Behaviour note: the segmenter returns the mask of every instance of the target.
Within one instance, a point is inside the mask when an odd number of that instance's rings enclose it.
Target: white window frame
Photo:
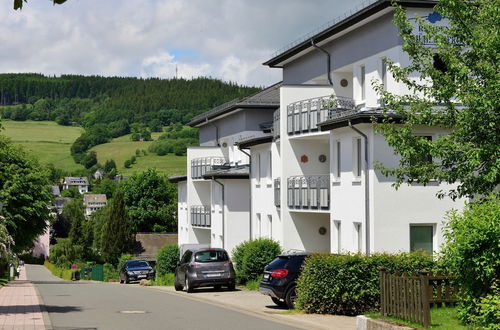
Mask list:
[[[260,153],[256,153],[254,163],[255,173],[256,185],[260,185],[261,175],[261,163],[260,161],[261,157]]]
[[[338,140],[334,140],[333,147],[333,172],[334,180],[336,181],[340,181],[341,177],[341,163],[342,159],[341,154],[341,148],[342,144],[340,139],[336,139]]]
[[[261,219],[261,215],[260,213],[256,213],[256,238],[261,238],[262,236]]]
[[[362,253],[362,229],[362,223],[360,222],[353,222],[354,228],[354,236],[355,236],[353,241],[356,245],[355,248],[357,253]]]
[[[365,65],[361,65],[360,68],[360,79],[361,95],[361,99],[362,101],[366,100],[366,67]]]
[[[359,181],[361,179],[363,168],[363,146],[361,137],[358,136],[353,138],[353,158],[352,156],[353,161],[353,165],[352,167],[354,179],[355,181]]]
[[[273,238],[272,233],[272,215],[269,214],[267,215],[268,219],[268,235],[269,239],[272,239]]]
[[[341,253],[342,249],[342,232],[341,221],[339,220],[334,220],[334,225],[337,243],[337,247],[335,248],[337,249],[336,253],[339,254]]]

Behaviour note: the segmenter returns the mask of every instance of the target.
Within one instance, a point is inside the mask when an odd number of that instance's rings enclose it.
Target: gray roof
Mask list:
[[[107,198],[105,194],[85,194],[83,197],[83,204],[85,205],[89,205],[87,204],[93,202],[96,203],[107,203]]]
[[[200,124],[207,120],[211,119],[234,110],[244,108],[270,108],[274,109],[279,107],[280,97],[280,88],[282,85],[282,81],[252,95],[242,98],[233,100],[218,106],[206,112],[194,117],[187,125],[191,126],[195,126]]]
[[[52,194],[55,196],[59,196],[61,195],[59,186],[55,185],[53,185],[51,186]]]
[[[168,178],[169,182],[173,183],[177,183],[187,181],[187,175],[173,175],[175,176],[171,176]]]
[[[249,178],[250,169],[248,165],[240,165],[238,166],[230,167],[224,166],[216,167],[214,166],[212,170],[207,172],[202,176],[206,179],[214,178],[227,179],[242,179]]]
[[[64,180],[64,184],[69,185],[78,185],[76,186],[83,185],[89,185],[87,177],[65,177]]]
[[[282,63],[288,59],[312,47],[311,42],[319,43],[352,26],[382,10],[392,5],[393,0],[367,0],[367,2],[360,3],[362,7],[355,7],[349,12],[336,18],[331,21],[326,23],[313,31],[304,35],[299,39],[291,43],[279,50],[267,61],[263,64],[272,67],[282,67]],[[433,8],[437,3],[437,0],[399,0],[398,3],[404,7]]]
[[[265,135],[267,136],[263,136],[255,138],[251,138],[243,140],[237,143],[238,147],[243,149],[247,149],[253,146],[254,146],[266,143],[270,143],[274,140],[272,135]]]

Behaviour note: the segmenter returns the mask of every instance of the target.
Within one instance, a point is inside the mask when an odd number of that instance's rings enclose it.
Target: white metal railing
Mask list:
[[[329,176],[325,175],[326,176],[295,176],[287,178],[287,187],[288,207],[294,209],[307,209],[328,210],[330,207],[330,199]]]
[[[318,124],[328,119],[331,112],[338,112],[355,109],[355,103],[353,99],[347,97],[335,96],[324,96],[315,98],[303,100],[289,104],[287,108],[287,133],[290,135],[300,134],[318,131]]]
[[[199,158],[191,159],[191,179],[202,179],[204,174],[209,171],[212,170],[212,166],[219,165],[223,165],[225,162],[224,158],[220,157],[203,157]]]
[[[197,227],[203,227],[210,228],[211,226],[211,210],[210,206],[197,205],[195,206],[191,206],[191,225]]]

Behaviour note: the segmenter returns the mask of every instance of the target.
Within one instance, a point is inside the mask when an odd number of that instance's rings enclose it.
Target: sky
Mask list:
[[[354,0],[68,0],[65,4],[53,6],[51,0],[29,0],[21,11],[12,10],[13,0],[0,0],[0,73],[35,72],[49,75],[72,74],[171,78],[176,76],[186,78],[206,76],[253,86],[266,86],[281,80],[281,70],[262,66],[263,62],[271,58],[274,52],[324,24],[371,0]]]

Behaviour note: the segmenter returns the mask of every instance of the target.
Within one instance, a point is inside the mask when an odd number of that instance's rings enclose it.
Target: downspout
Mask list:
[[[365,190],[365,224],[366,246],[366,254],[369,255],[370,253],[370,223],[369,200],[369,183],[368,160],[368,139],[366,135],[358,129],[352,125],[350,120],[348,120],[349,127],[355,131],[363,137],[364,141],[364,148],[365,168],[364,172]]]
[[[251,155],[242,149],[241,149],[239,143],[238,145],[238,149],[242,152],[248,156],[249,160],[249,167],[250,179],[249,177],[250,183],[250,192],[249,205],[250,209],[249,226],[249,240],[253,239],[252,238],[252,221],[253,217],[252,206],[252,195],[251,191],[252,187],[251,180],[251,168],[252,170],[251,161]]]
[[[327,57],[327,75],[329,83],[329,86],[330,84],[333,88],[333,84],[331,76],[331,55],[324,49],[315,44],[313,39],[311,39],[311,45],[315,48],[323,52]]]
[[[220,185],[222,189],[221,207],[222,209],[222,247],[224,250],[225,246],[225,189],[224,185],[213,176],[212,175],[212,180]]]

